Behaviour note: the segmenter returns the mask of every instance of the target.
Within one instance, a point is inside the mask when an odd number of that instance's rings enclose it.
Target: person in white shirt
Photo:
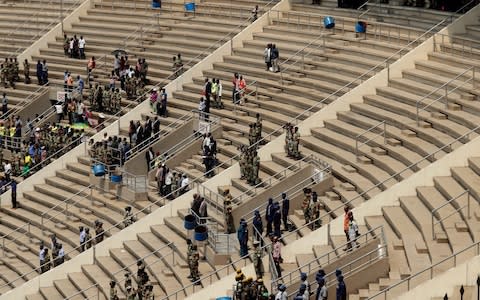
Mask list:
[[[80,252],[83,252],[85,250],[86,234],[85,229],[82,227],[79,228],[80,230],[79,240],[80,244]]]
[[[82,37],[84,36],[80,36],[80,38],[78,42],[80,55],[80,59],[85,59],[85,54],[84,54],[85,52],[84,51],[86,42],[84,38]]]
[[[57,259],[57,265],[59,265],[63,263],[64,262],[64,258],[65,254],[64,249],[62,244],[57,244],[57,246],[59,249]]]
[[[328,296],[328,292],[325,284],[325,280],[323,278],[317,281],[319,286],[318,287],[316,296],[315,300],[327,300]]]
[[[4,163],[4,172],[6,179],[7,182],[10,182],[10,177],[12,173],[12,167],[10,162],[6,162],[8,163]]]
[[[166,171],[168,172],[165,178],[165,195],[169,195],[171,192],[171,188],[173,177],[173,175],[171,171],[170,170]]]
[[[57,122],[60,123],[62,121],[63,117],[63,103],[61,102],[57,102],[54,106],[57,116]]]
[[[286,290],[286,286],[283,284],[278,287],[278,291],[275,297],[275,300],[287,300],[287,295],[288,297]]]
[[[184,194],[187,190],[188,192],[189,180],[186,174],[184,174],[182,175],[181,186],[181,194]]]

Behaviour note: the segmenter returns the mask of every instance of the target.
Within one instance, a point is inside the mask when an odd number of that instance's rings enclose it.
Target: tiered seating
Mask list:
[[[301,4],[295,1],[294,10],[299,9],[303,10],[307,9],[323,15],[335,15],[353,18],[357,18],[361,15],[363,20],[385,22],[407,27],[426,30],[437,24],[451,15],[455,18],[461,15],[432,9],[426,9],[415,7],[400,6],[383,3],[377,3],[377,1],[370,1],[359,10],[353,9],[337,8],[337,0],[322,0],[321,6],[306,4]],[[435,31],[438,31],[445,26],[441,26]]]
[[[0,3],[0,39],[2,42],[0,46],[0,59],[2,63],[6,57],[15,57],[21,53],[28,47],[32,45],[36,40],[58,24],[61,0],[41,1],[29,1],[31,2],[7,0]],[[23,101],[27,97],[33,100],[32,92],[37,92],[38,86],[34,85],[23,85],[23,72],[19,71],[22,79],[22,83],[18,82],[16,91],[11,88],[5,89],[3,85],[0,88],[0,93],[6,92],[9,100],[9,105],[14,105]],[[83,2],[79,1],[68,0],[64,2],[63,11],[64,17],[72,11]],[[19,65],[22,70],[23,61],[19,61]],[[35,70],[30,76],[35,77]]]
[[[285,77],[284,85],[279,83],[280,75],[263,71],[262,56],[264,45],[269,42],[277,43],[283,59],[283,53],[289,54],[302,47],[288,45],[282,35],[265,32],[255,35],[255,39],[244,43],[242,48],[234,49],[234,55],[225,58],[224,62],[215,64],[213,70],[205,70],[205,76],[219,78],[225,82],[229,80],[234,72],[239,72],[249,80],[259,81],[257,104],[252,98],[247,105],[240,107],[233,113],[233,105],[224,98],[227,109],[221,110],[213,109],[213,113],[221,116],[229,121],[223,120],[224,134],[219,141],[220,153],[224,153],[222,148],[231,149],[230,158],[238,153],[233,145],[246,144],[246,124],[253,122],[255,113],[259,111],[264,121],[265,132],[270,133],[283,124],[301,102],[306,109],[324,98],[316,95],[328,95],[357,76],[345,71],[333,81],[332,77],[326,75],[336,69],[344,70],[351,67],[351,61],[344,58],[368,52],[371,59],[362,58],[358,60],[364,62],[356,66],[356,74],[380,62],[402,46],[398,45],[390,47],[383,42],[379,42],[383,47],[376,49],[371,41],[363,43],[359,42],[345,47],[346,42],[342,36],[328,35],[326,52],[318,51],[316,56],[327,57],[327,62],[322,57],[318,61],[321,71],[315,69],[315,60],[309,60],[310,72],[298,72],[295,66],[290,68],[296,72]],[[335,132],[328,126],[312,130],[312,136],[301,138],[305,146],[304,154],[315,152],[333,165],[335,175],[342,183],[336,188],[345,200],[350,200],[362,191],[387,178],[421,156],[413,151],[413,144],[427,146],[424,151],[428,153],[439,148],[473,126],[469,123],[462,123],[456,120],[433,119],[423,113],[422,120],[432,122],[432,128],[410,125],[413,121],[406,122],[406,117],[400,118],[387,110],[402,111],[395,107],[388,106],[382,103],[383,110],[367,102],[363,104],[352,105],[352,115],[357,113],[363,121],[359,127],[364,128],[379,120],[378,114],[391,116],[389,122],[396,122],[393,130],[395,139],[389,136],[392,144],[396,144],[398,139],[405,143],[396,149],[387,145],[388,154],[377,149],[371,154],[365,150],[371,146],[364,146],[361,150],[365,163],[357,162],[355,156],[349,153],[352,149],[352,138],[343,132]],[[195,78],[193,84],[186,84],[183,91],[174,93],[174,99],[170,99],[171,110],[182,112],[196,108],[203,78]],[[179,212],[179,216],[169,223],[168,219],[161,225],[163,230],[175,223],[176,230],[172,230],[168,237],[168,241],[176,240],[183,241],[184,231],[181,226],[181,214],[186,212]],[[412,173],[414,169],[385,182],[379,189],[373,189],[367,198],[372,196]],[[106,278],[100,282],[104,291],[109,277],[107,272],[116,269],[103,267],[104,274],[97,272],[89,278]],[[442,78],[433,78],[415,70],[413,74],[429,84],[438,80],[443,83]],[[199,160],[187,162],[196,167],[186,167],[183,171],[192,175],[195,169],[200,172]],[[419,131],[418,137],[411,137],[411,132],[401,132],[402,126],[407,126],[411,130]],[[300,42],[307,43],[313,39],[306,35],[295,38]],[[368,105],[374,106],[371,114],[364,113],[362,109]],[[462,101],[461,92],[454,94],[456,101]],[[448,111],[448,114],[468,114],[462,111]],[[332,80],[327,84],[318,83],[318,80]],[[370,97],[378,102],[381,96],[375,95]],[[268,167],[273,171],[279,167],[273,164]],[[230,88],[228,84],[223,85],[227,94]],[[283,34],[290,33],[287,25]],[[273,99],[276,105],[268,105]],[[148,234],[154,234],[153,226]],[[252,63],[260,68],[250,67]],[[246,65],[238,62],[247,61]],[[337,65],[329,64],[332,60]],[[405,104],[401,108],[406,111]],[[179,272],[177,267],[173,272]],[[250,59],[254,55],[256,60]],[[358,111],[353,111],[358,106]]]
[[[123,49],[127,50],[130,64],[134,66],[138,58],[145,58],[149,65],[148,77],[152,85],[160,83],[167,84],[172,78],[172,56],[181,53],[186,70],[213,51],[225,41],[218,41],[230,33],[233,36],[250,23],[245,21],[250,17],[252,7],[257,3],[260,8],[259,16],[263,13],[265,3],[254,1],[240,3],[232,8],[225,3],[203,3],[197,4],[195,18],[183,15],[183,5],[165,2],[160,15],[157,10],[151,8],[151,1],[144,0],[133,3],[127,3],[115,1],[97,1],[78,22],[73,23],[71,27],[64,29],[68,37],[83,35],[86,40],[86,53],[87,59],[72,59],[64,56],[63,47],[63,36],[57,36],[55,42],[49,43],[48,48],[40,49],[40,54],[31,57],[30,73],[35,83],[36,64],[38,60],[46,59],[49,67],[49,79],[51,84],[57,84],[63,88],[65,70],[69,70],[75,79],[77,74],[86,79],[86,68],[88,59],[94,55],[97,60],[97,70],[95,70],[95,82],[108,86],[110,73],[113,68],[113,59],[112,50]],[[15,93],[27,92],[30,87],[19,82]],[[122,99],[122,107],[129,106],[131,108],[135,105],[134,101]],[[228,13],[232,14],[228,20],[217,17]],[[21,100],[20,96],[18,100],[12,99],[11,103],[16,104]],[[97,28],[105,28],[99,32]],[[88,95],[87,88],[84,95]]]
[[[478,224],[479,210],[478,198],[479,194],[478,185],[480,178],[480,158],[473,157],[468,160],[468,166],[451,168],[451,176],[434,177],[434,186],[421,186],[416,188],[418,194],[399,198],[400,206],[383,207],[383,216],[371,216],[366,218],[366,224],[370,228],[383,224],[386,229],[390,264],[391,269],[389,278],[381,278],[379,283],[370,285],[368,289],[360,290],[358,295],[349,295],[355,299],[363,299],[374,294],[405,277],[414,274],[454,253],[464,249],[480,239],[480,228]],[[451,267],[448,263],[434,268],[437,274]],[[471,254],[467,253],[457,258],[459,263],[471,258]],[[402,289],[395,288],[389,293],[390,297],[397,295]],[[419,278],[414,280],[410,287],[420,283],[423,279]],[[432,213],[435,209],[434,219],[435,225],[432,229]],[[471,216],[467,215],[470,209]]]

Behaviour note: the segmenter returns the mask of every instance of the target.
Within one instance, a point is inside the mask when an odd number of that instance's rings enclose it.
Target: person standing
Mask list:
[[[12,180],[10,186],[11,184],[11,194],[12,208],[15,209],[17,208],[17,185],[16,180]]]
[[[119,299],[116,288],[116,281],[112,280],[110,283],[110,293],[109,300],[117,300]]]
[[[281,274],[281,267],[280,265],[283,261],[283,259],[281,255],[281,244],[277,236],[273,236],[272,240],[273,244],[272,255],[274,262],[275,267],[277,272],[277,276],[279,277],[283,276]]]
[[[278,49],[274,43],[272,46],[271,52],[272,68],[272,72],[279,72],[279,64],[278,66],[279,53]]]
[[[346,236],[347,241],[347,245],[350,241],[349,232],[349,221],[350,223],[349,212],[350,210],[348,206],[345,206],[344,209],[344,215],[343,226],[344,232]],[[349,247],[347,246],[348,247],[344,248],[344,251],[348,250]]]
[[[282,284],[278,287],[278,291],[276,295],[275,296],[275,300],[287,300],[287,295],[288,297],[286,290],[286,286],[283,284]]]
[[[36,70],[36,75],[37,77],[38,85],[42,85],[43,84],[42,79],[42,65],[40,60],[37,61]]]
[[[200,223],[206,223],[206,218],[208,217],[207,208],[207,202],[204,197],[203,198],[202,196],[200,205],[199,210]]]
[[[280,204],[277,202],[275,202],[274,205],[274,213],[273,222],[274,232],[273,232],[275,236],[280,237],[281,235],[281,219]]]
[[[269,197],[268,202],[266,209],[266,213],[265,218],[267,223],[266,228],[266,235],[270,235],[271,232],[272,234],[272,226],[274,214],[275,211],[274,210],[273,199]]]
[[[258,210],[255,210],[254,215],[253,222],[254,232],[254,236],[255,240],[262,241],[263,228],[263,224],[262,219]]]
[[[264,59],[266,66],[266,71],[269,71],[271,67],[271,45],[269,42],[266,47],[264,51]]]
[[[43,60],[42,65],[41,63],[42,71],[42,84],[47,85],[48,85],[48,66],[46,60]]]
[[[145,154],[146,161],[147,167],[147,172],[151,170],[151,163],[153,160],[155,156],[154,152],[152,147],[149,147],[149,148]]]
[[[257,240],[253,242],[254,251],[253,254],[253,263],[255,271],[257,278],[261,278],[263,277],[264,269],[262,258],[262,254],[263,250],[260,246],[260,241]]]
[[[83,226],[80,226],[79,229],[80,233],[79,236],[80,248],[80,252],[83,252],[85,249],[86,234],[85,230]]]
[[[194,282],[194,285],[201,285],[198,268],[199,264],[199,254],[197,249],[197,245],[193,245],[192,247],[191,260],[191,274],[192,276],[191,281]]]
[[[325,280],[326,279],[322,278],[318,280],[317,281],[318,285],[317,292],[315,299],[316,300],[327,300],[328,296],[328,291],[325,284]]]
[[[31,82],[31,80],[29,76],[30,67],[29,63],[27,59],[25,59],[23,64],[24,78],[24,83],[26,84],[30,84]]]
[[[240,257],[244,257],[248,255],[248,229],[246,221],[243,219],[241,219],[239,228],[237,231],[237,236],[240,246]]]
[[[360,245],[357,241],[357,237],[360,235],[359,232],[358,226],[355,220],[354,219],[352,211],[349,211],[349,229],[348,231],[350,242],[349,246],[348,244],[348,249],[351,250],[355,247],[360,247]]]
[[[48,252],[48,248],[44,247],[44,258],[43,263],[41,267],[41,270],[42,274],[50,270],[51,266],[51,260],[50,256]]]
[[[80,38],[78,42],[79,51],[80,57],[80,59],[85,59],[85,48],[86,42],[84,38],[82,37],[84,36],[80,36]]]
[[[346,286],[344,281],[344,277],[343,275],[339,275],[337,278],[338,282],[336,289],[336,300],[347,300],[347,293]]]
[[[282,219],[284,226],[284,230],[287,231],[289,230],[288,220],[289,210],[290,205],[289,202],[290,201],[288,198],[286,193],[284,191],[281,196],[282,198]]]
[[[65,255],[64,249],[62,244],[58,243],[57,245],[58,253],[57,257],[56,266],[63,264],[65,259],[64,257]]]

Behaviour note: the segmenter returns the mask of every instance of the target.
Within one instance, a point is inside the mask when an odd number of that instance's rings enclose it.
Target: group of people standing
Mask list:
[[[302,158],[299,150],[300,139],[300,135],[298,127],[293,126],[291,123],[287,123],[284,127],[285,131],[285,151],[288,157],[298,159]]]
[[[266,70],[275,73],[280,71],[280,68],[278,63],[279,55],[279,51],[275,44],[269,43],[266,47],[264,51],[264,59],[266,66]]]
[[[49,250],[42,242],[40,245],[39,257],[41,273],[44,273],[48,271],[53,267],[63,264],[65,260],[65,254],[62,243],[58,243],[55,233],[50,236],[51,242],[51,255],[49,254]]]
[[[63,46],[65,55],[70,57],[71,58],[81,59],[85,59],[85,51],[86,41],[82,35],[79,40],[75,34],[72,38],[68,38],[67,34],[64,34],[64,44]]]
[[[15,82],[21,81],[20,80],[19,73],[19,64],[16,57],[14,58],[5,58],[5,61],[0,66],[0,74],[2,83],[4,87],[4,88],[8,88],[8,84],[9,85],[14,89],[15,89]],[[25,76],[25,84],[29,83],[29,79],[28,72]],[[28,62],[26,59],[25,61],[27,64],[27,68],[29,68]]]
[[[154,300],[153,286],[151,282],[148,274],[146,270],[146,266],[145,262],[141,258],[137,262],[137,274],[136,278],[137,288],[134,288],[132,278],[132,273],[128,272],[124,274],[124,287],[125,295],[127,300],[135,299],[140,300]],[[109,300],[119,300],[117,289],[116,290],[117,283],[114,279],[110,283],[110,293]]]

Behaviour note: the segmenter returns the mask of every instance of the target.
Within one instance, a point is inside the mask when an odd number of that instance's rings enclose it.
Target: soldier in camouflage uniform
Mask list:
[[[109,299],[112,300],[117,300],[119,299],[118,296],[116,288],[116,283],[113,279],[110,283],[110,295]]]
[[[248,183],[249,181],[250,183],[252,176],[252,158],[251,151],[247,148],[245,152],[245,162],[246,160],[245,167],[245,177]]]
[[[285,151],[288,157],[289,157],[292,155],[291,150],[291,142],[292,136],[291,125],[292,124],[288,123],[284,126],[285,132]]]
[[[316,192],[312,192],[311,195],[310,207],[311,221],[315,220],[311,226],[311,229],[314,230],[320,227],[321,227],[321,220],[319,219],[320,215],[320,211],[321,205],[318,199]]]
[[[250,179],[249,183],[252,185],[256,185],[260,183],[259,176],[260,163],[260,159],[258,156],[256,151],[253,151],[252,155],[251,156],[252,161],[251,164],[251,170]]]
[[[235,277],[236,283],[234,295],[234,300],[240,300],[242,299],[243,289],[243,280],[246,278],[240,269],[237,270],[237,274]]]
[[[303,193],[304,191],[304,199],[302,203],[302,208],[304,215],[305,220],[305,224],[306,224],[310,223],[311,217],[311,204],[310,206],[311,198],[311,189],[309,188],[304,188]]]
[[[124,221],[123,219],[124,227],[128,227],[129,225],[133,224],[134,220],[133,211],[132,213],[131,206],[127,206],[126,208],[125,206]]]
[[[263,251],[261,247],[260,246],[260,240],[259,242],[258,240],[253,242],[254,251],[253,254],[253,263],[256,275],[259,279],[263,277],[264,269],[262,258]]]
[[[117,88],[115,91],[114,97],[115,101],[115,105],[114,110],[115,113],[119,111],[120,111],[121,105],[121,94],[119,89]]]
[[[15,65],[12,58],[11,57],[10,61],[7,66],[7,79],[10,85],[14,90],[15,88],[15,83],[16,79],[15,70]]]
[[[89,103],[92,107],[93,110],[97,110],[96,99],[97,99],[98,89],[98,84],[97,82],[91,90],[90,88],[90,93],[88,97]]]
[[[249,141],[249,145],[252,146],[256,141],[256,123],[250,123],[249,126],[249,135],[248,137]]]
[[[103,90],[102,104],[103,108],[105,111],[109,111],[110,106],[111,96],[110,90],[106,87]]]
[[[256,139],[255,141],[256,143],[260,141],[262,137],[261,138],[263,125],[262,122],[262,120],[259,113],[257,113],[256,116],[256,125],[255,129],[256,129],[255,135]]]
[[[246,170],[247,160],[246,147],[243,145],[241,145],[239,151],[240,149],[240,156],[239,163],[240,167],[241,179],[246,179]]]
[[[26,84],[30,84],[31,80],[29,76],[29,70],[30,66],[28,61],[26,58],[23,64],[24,78],[24,83]]]
[[[192,276],[191,280],[195,285],[199,285],[202,283],[198,280],[200,279],[199,274],[198,268],[199,264],[199,255],[196,244],[195,246],[194,244],[192,247],[192,252],[190,256],[189,263],[190,271]]]
[[[14,80],[18,82],[19,80],[20,82],[19,71],[19,64],[16,57],[15,59],[14,57],[13,66],[14,76]]]
[[[297,159],[301,159],[301,155],[299,149],[300,138],[300,134],[298,130],[298,127],[294,127],[291,139],[292,139],[292,156]]]
[[[4,88],[8,88],[7,81],[7,73],[6,64],[2,64],[0,65],[1,71],[1,81],[4,87]]]

